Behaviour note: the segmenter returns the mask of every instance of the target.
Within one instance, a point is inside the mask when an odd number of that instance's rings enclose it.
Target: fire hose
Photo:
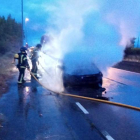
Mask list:
[[[109,104],[122,107],[131,109],[135,110],[140,111],[140,108],[138,107],[128,105],[120,103],[109,101],[99,99],[91,98],[89,97],[76,95],[65,93],[53,92],[60,95],[72,97],[77,98],[89,100],[98,102],[103,103]],[[33,73],[29,70],[29,71],[31,75],[32,76],[33,76],[36,81],[43,87],[48,90],[47,87],[46,87],[35,77]]]

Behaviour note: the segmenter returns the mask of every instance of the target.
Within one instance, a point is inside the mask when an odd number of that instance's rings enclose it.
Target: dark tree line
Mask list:
[[[8,52],[13,52],[17,51],[17,48],[18,50],[20,46],[21,48],[22,40],[22,27],[21,23],[17,23],[15,20],[15,19],[12,18],[10,14],[7,18],[7,19],[3,16],[1,17],[0,15],[0,54],[4,54]]]
[[[135,44],[136,38],[132,38],[131,37],[130,42],[126,47],[124,51],[124,52],[126,58],[128,55],[140,55],[140,48],[136,48],[134,44]]]

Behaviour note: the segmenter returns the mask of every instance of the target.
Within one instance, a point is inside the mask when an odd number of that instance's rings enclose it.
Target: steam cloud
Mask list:
[[[130,38],[138,35],[140,28],[139,29],[140,13],[140,0],[120,0],[122,1],[114,0],[81,0],[68,0],[64,1],[63,0],[59,1],[53,1],[53,3],[46,3],[46,5],[43,5],[47,13],[52,13],[49,16],[49,21],[48,26],[45,32],[51,39],[43,46],[42,53],[41,64],[44,68],[43,80],[50,90],[56,87],[56,91],[63,91],[62,73],[58,69],[59,65],[61,65],[61,62],[68,60],[66,56],[73,53],[78,55],[73,55],[76,61],[72,65],[76,66],[77,61],[84,65],[88,63],[89,64],[93,62],[102,72],[106,72],[107,68],[118,62],[122,60],[123,56],[123,51]]]

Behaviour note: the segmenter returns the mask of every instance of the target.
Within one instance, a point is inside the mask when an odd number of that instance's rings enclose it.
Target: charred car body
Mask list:
[[[92,68],[88,69],[89,68],[82,68],[76,69],[72,72],[74,73],[70,73],[66,70],[68,69],[64,67],[63,76],[63,83],[65,88],[69,86],[88,86],[96,88],[98,88],[102,87],[102,80],[103,74],[97,69],[95,70],[96,67],[95,66],[94,64],[93,69]],[[86,71],[87,73],[84,72]]]
[[[70,55],[67,55],[68,59],[67,58],[65,58],[62,66],[63,74],[63,84],[66,89],[69,86],[73,86],[71,87],[78,86],[87,86],[95,88],[101,88],[102,86],[102,80],[103,74],[101,72],[91,60],[90,58],[86,58],[82,56],[81,58],[76,53],[76,57],[75,58],[73,53],[71,58]],[[82,58],[85,58],[84,61]],[[81,57],[81,54],[80,55]],[[65,60],[66,59],[66,62]]]

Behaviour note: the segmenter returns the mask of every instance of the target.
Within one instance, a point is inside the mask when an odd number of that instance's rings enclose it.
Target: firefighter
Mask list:
[[[30,57],[32,64],[32,70],[31,71],[33,75],[37,78],[38,78],[37,75],[37,69],[38,71],[37,63],[37,61],[39,65],[39,60],[38,62],[39,57],[39,53],[42,47],[42,45],[41,44],[37,44],[36,47],[32,48],[31,52]]]
[[[18,67],[19,72],[18,83],[19,85],[24,83],[25,82],[24,78],[25,72],[26,67],[29,71],[30,69],[27,59],[27,53],[26,52],[27,48],[23,47],[20,48],[20,53],[15,54],[14,59],[14,61],[18,60],[17,69]]]

